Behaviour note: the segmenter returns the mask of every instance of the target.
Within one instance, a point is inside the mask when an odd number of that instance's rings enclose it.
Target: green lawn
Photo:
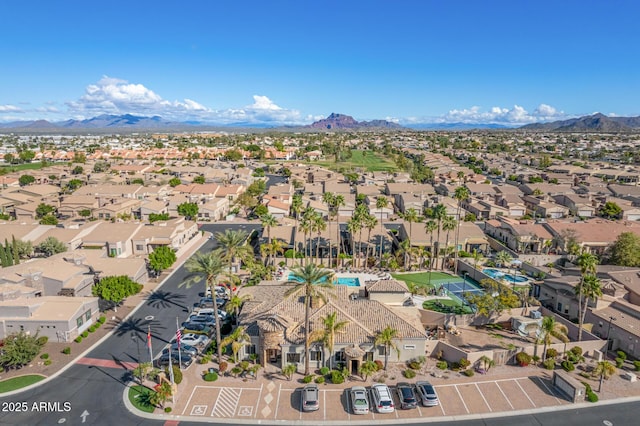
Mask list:
[[[151,395],[152,395],[156,392],[144,386],[138,385],[130,386],[128,395],[130,402],[138,409],[144,412],[151,413],[155,410],[155,407],[149,403],[149,399]]]
[[[11,165],[6,165],[0,166],[0,170],[3,170],[9,173],[17,171],[30,170],[38,170],[44,167],[50,167],[55,165],[64,164],[68,164],[67,162],[49,163],[51,162],[46,163],[46,166],[43,166],[42,162],[37,162],[27,163]]]
[[[441,299],[436,300],[430,300],[423,302],[423,308],[427,310],[432,310],[432,311],[448,313],[465,314],[469,314],[473,313],[470,307],[466,306],[461,306],[461,303],[457,300]]]
[[[418,273],[400,274],[396,273],[390,275],[397,280],[406,282],[407,284],[410,282],[419,285],[423,286],[427,286],[430,281],[432,285],[436,284],[440,284],[448,282],[458,282],[462,281],[462,278],[439,272],[422,272]],[[429,282],[429,274],[431,274]]]
[[[315,161],[311,162],[315,165],[326,167],[330,169],[337,170],[341,168],[347,169],[364,168],[368,171],[397,171],[397,165],[391,160],[387,159],[376,153],[369,151],[352,150],[352,158],[337,163],[331,160]]]
[[[45,376],[39,375],[25,375],[21,376],[12,378],[6,380],[0,381],[0,393],[8,392],[25,387],[38,382],[46,378]]]

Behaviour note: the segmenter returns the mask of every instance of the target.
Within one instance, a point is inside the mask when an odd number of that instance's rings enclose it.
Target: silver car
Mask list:
[[[303,388],[302,393],[302,411],[315,411],[319,409],[319,390],[317,384],[308,384]]]
[[[434,387],[429,382],[425,381],[420,381],[416,383],[416,391],[418,398],[425,407],[431,406],[435,406],[439,405],[439,400],[436,392]]]
[[[369,401],[366,389],[361,386],[352,387],[349,393],[353,412],[355,414],[369,414]]]

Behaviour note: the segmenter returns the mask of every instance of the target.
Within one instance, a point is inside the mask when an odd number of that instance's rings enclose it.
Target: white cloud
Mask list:
[[[6,105],[0,105],[0,112],[7,112],[18,113],[23,112],[22,109],[13,105],[8,105],[10,104]]]
[[[541,104],[531,112],[519,105],[515,105],[511,108],[507,108],[495,106],[485,111],[480,106],[473,106],[469,108],[459,109],[454,109],[439,117],[407,117],[400,122],[408,124],[425,123],[451,123],[484,124],[521,125],[529,123],[551,121],[567,118],[566,114],[547,104]]]

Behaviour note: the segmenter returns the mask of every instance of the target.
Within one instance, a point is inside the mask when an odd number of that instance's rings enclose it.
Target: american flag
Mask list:
[[[182,337],[181,330],[179,329],[177,329],[176,334],[176,339],[178,346],[179,347],[180,347],[181,337]]]

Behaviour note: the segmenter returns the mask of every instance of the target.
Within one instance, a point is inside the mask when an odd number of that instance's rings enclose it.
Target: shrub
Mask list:
[[[461,370],[460,369],[460,364],[457,362],[452,362],[450,368],[455,371]]]
[[[344,377],[340,371],[334,370],[332,371],[331,372],[331,382],[335,384],[342,384],[344,381]]]
[[[320,376],[316,377],[314,381],[316,382],[314,383],[321,384],[325,383],[325,377],[323,376]]]
[[[42,347],[43,346],[48,342],[48,337],[46,336],[41,336],[36,339],[36,343],[37,345]]]
[[[183,378],[183,374],[179,367],[178,366],[174,364],[172,366],[175,384],[179,384],[182,382]],[[165,371],[166,377],[170,377],[169,369],[168,365],[165,369]]]
[[[381,360],[375,360],[374,363],[376,364],[377,368],[378,371],[383,369],[384,365]]]
[[[533,355],[532,357],[532,361],[536,364],[540,361],[540,357],[537,355]]]
[[[581,357],[583,353],[583,349],[582,348],[578,346],[574,346],[574,347],[570,349],[570,352],[577,357]]]
[[[468,369],[463,372],[463,374],[464,374],[469,377],[475,376],[474,375],[474,371],[472,369]]]
[[[312,382],[314,378],[314,376],[312,375],[307,375],[302,379],[303,383],[307,384]]]
[[[562,368],[566,371],[569,372],[570,372],[576,369],[573,363],[567,360],[566,360],[561,363]]]
[[[164,410],[165,413],[170,413],[172,411],[172,407],[165,407]]]
[[[557,357],[558,353],[558,351],[557,350],[553,348],[548,348],[545,357],[548,358],[553,358]]]
[[[597,394],[593,392],[587,392],[586,395],[587,402],[588,401],[593,403],[598,402],[598,398],[599,399]]]
[[[635,371],[640,371],[640,361],[633,361],[633,364],[635,368]]]
[[[436,366],[438,369],[445,370],[448,368],[448,364],[447,361],[443,360],[438,362],[437,362]]]
[[[412,360],[408,362],[408,367],[414,370],[418,370],[421,368],[421,364],[417,361],[416,360]]]
[[[88,332],[93,333],[95,330],[96,329],[94,325],[92,325],[88,328]]]
[[[520,366],[528,366],[532,359],[531,355],[523,351],[516,354],[516,359]]]
[[[416,372],[412,369],[405,369],[402,374],[403,374],[404,377],[408,379],[412,379],[416,376]]]
[[[616,359],[615,357],[616,367],[618,368],[622,368],[625,360],[623,358],[617,357]]]
[[[106,320],[106,317],[105,316],[101,316],[98,318],[98,322],[101,324],[104,324]]]
[[[82,339],[83,339],[82,336],[78,336],[73,340],[77,343],[81,343]]]
[[[211,356],[209,355],[205,355],[199,360],[199,364],[206,364],[210,362],[211,358]]]
[[[47,366],[51,364],[52,362],[52,360],[51,359],[47,359],[44,361],[44,365]]]
[[[87,336],[89,335],[88,331],[83,331],[85,332],[81,332],[83,333],[81,334],[83,338],[89,337]]]
[[[49,354],[48,353],[44,353],[40,355],[40,358],[43,359],[47,359],[49,358]]]
[[[592,392],[592,389],[589,383],[585,382],[581,382],[585,387],[586,393],[588,393]]]
[[[543,362],[544,368],[548,370],[552,370],[555,369],[555,362],[551,357]]]
[[[220,373],[224,373],[227,369],[228,367],[228,363],[225,361],[221,361],[219,364],[219,371]]]
[[[67,346],[68,347],[65,347],[62,351],[63,354],[69,355],[71,352],[71,348]]]
[[[326,367],[321,367],[320,370],[319,369],[321,375],[325,376],[329,374],[330,370],[329,368],[325,366]]]
[[[469,360],[465,358],[461,358],[459,362],[458,363],[460,367],[460,368],[464,369],[468,368],[471,364]]]
[[[203,377],[204,380],[208,382],[213,382],[217,380],[218,378],[218,374],[214,372],[207,372]]]
[[[619,358],[621,358],[624,362],[627,358],[627,354],[622,350],[619,350],[616,352]]]

